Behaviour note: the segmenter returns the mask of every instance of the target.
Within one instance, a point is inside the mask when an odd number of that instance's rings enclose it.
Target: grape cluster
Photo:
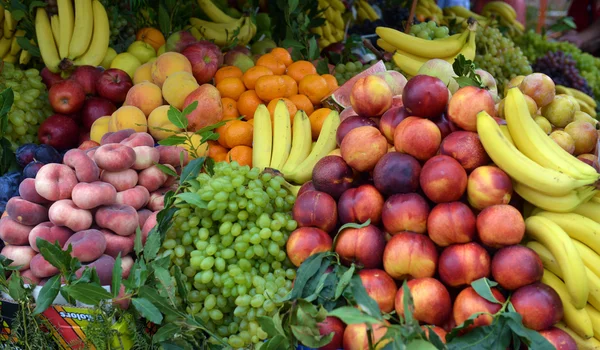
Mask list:
[[[418,37],[424,39],[428,40],[439,39],[444,38],[449,36],[449,28],[445,26],[438,26],[436,22],[431,21],[416,24],[410,27],[410,35]]]
[[[219,162],[214,167],[214,175],[200,174],[187,191],[197,195],[206,205],[201,207],[182,202],[178,203],[172,228],[167,232],[162,247],[162,254],[171,256],[171,264],[180,266],[186,278],[186,285],[189,290],[187,312],[198,315],[209,329],[225,339],[234,348],[243,348],[260,342],[267,338],[267,333],[260,328],[256,317],[272,316],[278,306],[275,300],[287,294],[291,289],[296,273],[286,254],[285,247],[288,238],[297,225],[290,214],[296,197],[286,189],[283,177],[260,172],[258,168],[251,169],[247,166],[240,166],[236,163]]]
[[[539,57],[532,66],[534,71],[546,74],[552,78],[555,84],[567,86],[581,91],[591,96],[592,95],[592,91],[585,78],[581,76],[576,66],[576,61],[572,58],[571,54],[566,54],[562,51],[557,51],[555,52],[549,51],[546,55]]]
[[[516,47],[512,40],[504,36],[497,28],[491,27],[478,27],[476,38],[476,56],[474,62],[478,67],[487,71],[495,77],[498,87],[498,91],[503,91],[506,83],[512,78],[519,75],[527,75],[533,72],[528,60],[519,47]]]
[[[22,70],[12,64],[5,62],[0,77],[0,92],[7,88],[12,88],[14,95],[14,100],[13,105],[8,114],[8,118],[9,122],[4,136],[12,143],[14,149],[23,144],[37,142],[37,133],[39,126],[52,112],[47,95],[46,88],[42,81],[39,70],[33,68]]]
[[[364,64],[359,61],[354,62],[340,63],[336,65],[334,71],[334,75],[337,81],[340,86],[353,77],[364,70],[370,67],[379,61],[374,60]],[[399,71],[401,70],[391,62],[385,62],[386,70],[395,70]]]
[[[134,25],[136,21],[132,19],[136,16],[130,11],[127,1],[116,2],[107,0],[101,0],[106,9],[109,18],[110,30],[110,46],[114,48],[119,52],[123,51],[136,39],[136,29]]]

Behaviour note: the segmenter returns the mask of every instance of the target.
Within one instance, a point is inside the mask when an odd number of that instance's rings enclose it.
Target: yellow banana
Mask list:
[[[595,274],[598,275],[600,274],[600,257],[598,254],[585,244],[573,238],[572,240],[582,259],[586,267]]]
[[[273,137],[270,113],[265,105],[261,104],[257,108],[254,115],[253,153],[253,167],[258,167],[261,171],[270,165],[272,150],[272,145]]]
[[[564,331],[572,337],[575,341],[579,350],[596,350],[600,349],[600,341],[592,337],[593,338],[586,339],[582,337],[562,322],[560,322],[554,326]]]
[[[232,30],[224,29],[216,29],[213,27],[204,26],[200,26],[196,27],[202,38],[213,41],[216,44],[220,46],[225,46],[229,44],[236,38],[234,34],[238,31],[237,37],[240,45],[245,45],[252,38],[251,31],[251,20],[247,17],[243,17],[242,20],[241,25],[236,28]]]
[[[371,21],[375,21],[379,19],[380,18],[375,11],[368,2],[367,2],[363,0],[359,0],[358,2],[358,6],[362,8],[366,13],[369,20]]]
[[[108,50],[110,37],[110,26],[107,13],[102,3],[98,0],[93,0],[92,5],[94,29],[93,35],[89,47],[86,52],[75,60],[76,65],[88,65],[97,66],[101,64]]]
[[[12,40],[4,37],[0,38],[0,57],[3,57],[7,55],[10,51]]]
[[[515,145],[514,140],[513,140],[511,135],[508,129],[508,126],[504,124],[503,125],[499,125],[499,127],[502,132],[508,141],[513,145]]]
[[[576,111],[574,115],[574,121],[583,121],[587,122],[591,124],[596,128],[599,122],[599,121],[588,114],[584,112],[580,111]],[[579,106],[578,104],[575,105]]]
[[[332,43],[322,37],[317,40],[319,47],[323,48],[328,46]]]
[[[570,237],[583,243],[590,247],[596,254],[600,254],[600,224],[582,215],[571,213],[556,213],[545,211],[535,214],[544,217],[550,220],[559,226]]]
[[[290,115],[285,103],[283,100],[279,100],[276,105],[273,118],[273,149],[269,168],[281,170],[288,158],[290,153],[292,140],[292,135]]]
[[[594,99],[585,93],[579,90],[573,88],[565,87],[571,96],[583,101],[591,107],[595,109],[597,107],[596,102]]]
[[[467,18],[471,17],[480,22],[487,22],[487,18],[483,16],[477,14],[461,6],[449,6],[451,7],[446,7],[443,9],[443,13],[446,14],[454,14],[461,17]]]
[[[555,88],[556,94],[565,94],[571,96],[572,96],[571,92],[570,92],[569,88],[566,87],[561,85],[556,85]]]
[[[232,33],[243,25],[245,20],[245,16],[243,16],[233,22],[225,23],[219,23],[207,21],[200,19],[194,17],[190,18],[190,24],[194,27],[200,29],[206,27],[211,28],[215,30],[227,30],[232,32]]]
[[[199,30],[195,27],[191,27],[189,30],[189,31],[196,40],[202,40],[204,39],[202,35]]]
[[[58,12],[60,27],[60,40],[56,40],[59,46],[59,54],[61,58],[65,58],[69,56],[69,52],[72,36],[74,32],[74,19],[75,21],[74,13],[73,4],[71,0],[57,0]],[[87,20],[91,22],[92,19],[91,15]],[[94,26],[96,25],[94,22]]]
[[[238,20],[226,14],[221,10],[210,0],[197,0],[197,2],[202,11],[213,21],[219,23],[229,23],[234,22]]]
[[[589,303],[585,308],[590,318],[594,332],[594,338],[598,339],[599,337],[600,339],[600,311],[599,311],[591,305]]]
[[[18,60],[16,56],[12,55],[10,53],[8,54],[2,58],[2,61],[8,63],[17,63]]]
[[[3,33],[5,38],[10,39],[12,38],[16,30],[17,21],[14,20],[10,11],[5,9],[4,12]]]
[[[346,10],[346,8],[344,4],[341,0],[330,0],[329,3],[329,5],[333,7],[337,12],[344,13]]]
[[[334,12],[333,19],[331,22],[335,28],[336,28],[342,31],[342,33],[345,29],[345,23],[342,16],[342,13],[335,11]]]
[[[60,46],[60,20],[58,16],[59,15],[52,15],[50,19],[53,36],[57,46],[57,50]]]
[[[377,38],[377,45],[385,51],[387,52],[394,53],[396,50],[396,48],[392,45],[387,42],[383,39],[379,38],[378,40]]]
[[[323,34],[324,38],[331,42],[336,42],[336,40],[332,33],[332,29],[330,23],[327,21],[326,20],[322,27],[323,29]]]
[[[546,210],[559,213],[569,213],[582,203],[590,199],[597,192],[592,188],[586,188],[568,193],[567,195],[559,196],[553,196],[543,193],[514,180],[513,183],[513,188],[522,198],[540,208]]]
[[[580,109],[582,111],[586,113],[595,118],[597,115],[595,109],[595,107],[593,108],[585,101],[578,98],[574,96],[578,103],[579,103]]]
[[[312,32],[316,34],[317,34],[322,37],[323,35],[323,31],[322,26],[318,26],[320,27],[316,27],[312,28]]]
[[[357,5],[356,9],[357,17],[359,22],[363,22],[370,19],[369,18],[367,13],[362,7],[358,7]]]
[[[55,73],[59,72],[58,66],[61,60],[54,40],[49,19],[45,9],[40,7],[36,9],[35,27],[36,31],[36,35],[41,56],[44,63],[49,70]]]
[[[466,30],[459,34],[452,36],[452,40],[428,40],[409,35],[391,28],[381,27],[377,27],[376,32],[378,36],[398,49],[412,54],[419,57],[430,58],[451,57],[457,55],[463,48],[467,42],[470,31]]]
[[[19,64],[25,65],[29,63],[32,57],[28,50],[22,50],[20,54],[19,60]]]
[[[94,23],[93,22],[92,0],[75,0],[75,16],[73,34],[69,46],[69,58],[74,59],[84,54],[87,50],[90,44],[92,37]]]
[[[290,153],[287,160],[281,170],[284,174],[292,171],[303,161],[307,158],[310,153],[312,144],[312,138],[310,120],[304,111],[300,110],[295,113],[294,120],[292,127],[292,144]]]
[[[600,224],[600,203],[592,201],[587,202],[583,203],[573,210],[573,213],[581,215],[586,217]]]
[[[20,37],[24,37],[25,35],[25,31],[21,29],[18,29],[12,39],[10,53],[10,55],[15,56],[18,54],[21,49],[17,39]]]

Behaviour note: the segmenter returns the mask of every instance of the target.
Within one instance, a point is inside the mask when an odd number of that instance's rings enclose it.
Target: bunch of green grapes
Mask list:
[[[296,197],[286,189],[283,177],[260,172],[258,168],[251,169],[247,166],[240,166],[236,163],[219,162],[214,167],[214,176],[202,172],[186,191],[197,195],[206,205],[201,207],[182,202],[176,204],[178,209],[174,216],[174,224],[168,232],[162,246],[162,254],[171,256],[171,263],[180,267],[186,277],[186,284],[189,290],[187,312],[199,316],[210,330],[222,337],[234,348],[245,348],[263,341],[267,336],[256,321],[259,316],[272,316],[278,307],[276,300],[284,296],[291,290],[296,271],[287,257],[285,246],[288,238],[297,225],[290,214]]]
[[[364,64],[359,61],[354,62],[340,63],[336,65],[334,71],[334,75],[337,81],[339,86],[340,86],[353,77],[359,73],[365,70],[373,65],[379,61],[377,60],[373,60],[365,64]],[[400,71],[398,67],[395,66],[393,62],[385,62],[385,66],[387,70],[395,70]]]
[[[436,22],[432,21],[428,21],[417,24],[412,25],[410,28],[410,35],[418,37],[423,39],[430,40],[439,39],[444,38],[449,36],[449,28],[446,26],[438,26]]]
[[[114,1],[105,0],[101,0],[106,9],[109,18],[110,30],[110,40],[109,45],[117,50],[117,52],[125,51],[128,46],[136,39],[136,29],[134,25],[136,21],[132,19],[136,16],[129,9],[127,1],[118,2],[116,5]]]
[[[532,73],[532,69],[527,57],[523,53],[520,48],[516,46],[512,40],[506,37],[496,28],[490,26],[483,28],[478,25],[476,39],[476,54],[474,62],[478,67],[487,71],[494,76],[498,86],[498,91],[503,91],[506,83],[512,78],[519,75],[526,75]]]
[[[46,88],[38,70],[33,68],[22,70],[18,67],[10,63],[5,62],[0,75],[0,92],[11,87],[14,93],[14,101],[11,109],[8,114],[8,125],[4,136],[12,143],[13,149],[16,149],[20,145],[28,143],[37,143],[37,132],[40,124],[49,116],[53,113],[48,98]]]

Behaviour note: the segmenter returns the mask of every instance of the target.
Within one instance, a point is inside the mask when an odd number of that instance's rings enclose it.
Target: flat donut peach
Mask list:
[[[124,129],[116,132],[109,132],[105,134],[102,136],[100,144],[102,145],[114,143],[119,143],[123,140],[127,138],[131,135],[135,133],[136,133],[136,131],[132,129]]]
[[[133,148],[133,149],[136,154],[136,160],[132,168],[136,170],[142,170],[150,167],[155,164],[159,162],[159,158],[160,156],[159,151],[155,148],[151,146],[137,146]]]
[[[136,187],[123,191],[116,193],[116,203],[126,205],[132,206],[136,211],[146,206],[149,200],[150,194],[146,188],[142,186],[136,186]]]
[[[103,233],[95,229],[86,230],[77,232],[71,236],[63,246],[63,250],[66,250],[70,244],[72,248],[71,255],[83,262],[88,262],[96,260],[104,253],[107,243]]]
[[[112,280],[112,273],[114,266],[115,262],[114,258],[108,255],[103,255],[94,261],[88,264],[83,266],[79,269],[75,273],[77,277],[81,277],[85,269],[90,268],[95,268],[99,278],[101,285],[110,285]]]
[[[42,205],[25,200],[17,196],[18,197],[13,197],[7,202],[5,210],[10,218],[24,225],[33,226],[48,220],[48,209]]]
[[[128,205],[114,204],[115,205],[103,206],[96,211],[95,217],[96,223],[100,227],[108,229],[121,236],[128,236],[134,234],[139,224],[139,220],[137,212],[134,208]]]
[[[63,163],[68,166],[75,170],[76,176],[79,182],[91,182],[99,180],[100,171],[98,167],[95,162],[91,159],[85,151],[78,149],[72,149],[65,153],[63,160]]]
[[[115,172],[106,171],[102,171],[101,176],[101,180],[105,182],[109,183],[114,186],[118,193],[119,192],[124,191],[128,189],[134,188],[138,182],[138,174],[135,170],[131,169],[126,169],[126,170]]]
[[[28,238],[30,233],[34,226],[24,225],[14,220],[7,216],[7,217],[0,218],[0,239],[7,244],[14,245],[25,245],[29,242]]]
[[[43,222],[34,227],[30,232],[28,238],[29,244],[36,252],[40,252],[37,246],[37,238],[40,238],[49,242],[53,244],[57,241],[61,247],[63,246],[73,233],[73,231],[68,228],[64,226],[58,226],[50,222]]]
[[[150,167],[141,171],[138,176],[138,185],[145,187],[150,193],[157,190],[164,185],[168,178],[168,175],[161,170],[158,166],[154,165]]]
[[[133,251],[135,235],[125,236],[118,235],[109,230],[105,229],[99,230],[103,233],[106,240],[106,248],[104,254],[111,256],[114,258],[116,258],[120,252],[122,258]]]
[[[174,146],[160,145],[155,148],[159,151],[160,158],[159,156],[159,164],[169,164],[175,167],[180,166],[180,155],[183,151],[184,156],[184,160],[183,164],[184,166],[189,162],[189,158],[188,153],[183,147],[179,146]]]
[[[72,200],[80,209],[92,209],[104,205],[114,204],[117,199],[117,191],[112,184],[100,181],[96,181],[89,183],[80,183],[75,186],[72,192]]]
[[[48,204],[49,202],[48,200],[39,195],[35,189],[35,178],[26,178],[20,183],[19,188],[19,194],[21,198],[28,201],[39,204]]]
[[[13,261],[9,266],[14,267],[21,266],[20,271],[24,270],[29,269],[31,260],[37,253],[29,246],[25,245],[23,246],[7,245],[0,251],[0,255],[2,255],[7,258]]]
[[[76,232],[85,230],[91,227],[93,219],[91,212],[87,210],[77,207],[73,201],[68,199],[64,199],[53,203],[49,210],[49,218],[52,223],[58,226],[65,226]]]
[[[71,191],[78,181],[75,173],[69,166],[62,164],[50,163],[41,167],[35,178],[35,189],[40,196],[50,201],[57,201],[63,199],[67,199],[71,198]]]
[[[137,132],[120,141],[120,145],[121,144],[134,148],[132,147],[144,146],[153,147],[155,143],[153,137],[149,134],[145,132]]]
[[[31,260],[30,267],[31,272],[35,277],[40,278],[45,278],[53,276],[59,273],[59,269],[54,266],[47,261],[42,255],[38,253],[38,254],[34,256]]]
[[[109,171],[114,172],[125,170],[131,168],[135,162],[136,156],[134,150],[130,147],[119,144],[107,144],[99,147],[94,154],[94,159],[99,168]]]

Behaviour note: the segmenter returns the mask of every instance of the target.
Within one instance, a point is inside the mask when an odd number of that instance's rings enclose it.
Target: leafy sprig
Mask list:
[[[458,83],[459,87],[472,86],[483,88],[485,87],[479,75],[474,70],[478,68],[473,61],[466,59],[464,55],[459,54],[455,59],[452,65],[453,69],[455,73],[458,77],[454,78]]]

